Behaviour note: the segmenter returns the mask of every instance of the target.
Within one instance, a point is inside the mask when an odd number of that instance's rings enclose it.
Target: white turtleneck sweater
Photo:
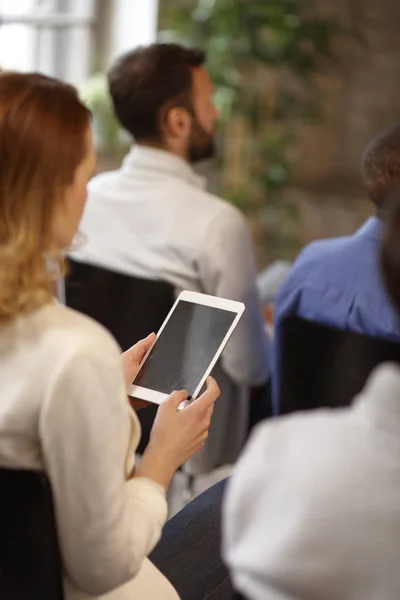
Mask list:
[[[133,466],[134,452],[140,437],[140,425],[127,400],[119,348],[110,335],[100,326],[91,320],[54,302],[32,313],[0,325],[0,378],[1,384],[0,419],[0,463],[2,467],[44,470],[51,483],[64,571],[66,600],[128,600],[143,598],[147,600],[177,600],[178,596],[167,580],[146,558],[160,538],[162,527],[168,514],[164,490],[153,481],[145,478],[126,479]]]

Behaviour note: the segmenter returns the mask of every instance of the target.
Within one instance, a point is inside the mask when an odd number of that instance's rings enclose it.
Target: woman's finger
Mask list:
[[[140,341],[136,344],[136,346],[142,353],[143,354],[147,352],[154,342],[156,337],[156,333],[151,333],[144,339]]]
[[[191,404],[191,408],[196,411],[202,412],[202,411],[206,412],[213,406],[215,402],[218,398],[220,394],[220,390],[218,385],[213,377],[208,377],[207,384],[205,392]]]
[[[141,361],[147,352],[155,342],[156,334],[152,333],[144,339],[138,342],[127,351],[127,354],[130,356],[131,360],[139,362]]]

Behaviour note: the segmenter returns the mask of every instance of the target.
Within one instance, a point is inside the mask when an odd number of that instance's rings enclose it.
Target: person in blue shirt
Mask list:
[[[365,188],[376,209],[376,216],[372,217],[352,236],[316,241],[307,246],[297,258],[290,273],[280,289],[276,298],[274,323],[275,331],[272,372],[273,404],[274,413],[279,414],[278,382],[280,371],[281,322],[287,315],[296,315],[312,321],[376,337],[400,342],[400,321],[382,284],[379,266],[379,251],[382,234],[382,225],[380,217],[385,199],[390,195],[391,189],[400,182],[400,124],[396,124],[380,134],[365,150],[362,169]]]

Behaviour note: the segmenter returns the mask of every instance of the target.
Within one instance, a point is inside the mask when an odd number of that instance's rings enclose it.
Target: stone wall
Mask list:
[[[330,16],[338,16],[345,24],[354,26],[366,37],[367,47],[348,39],[337,42],[338,65],[317,77],[323,100],[323,118],[319,124],[299,126],[297,144],[293,151],[293,158],[296,165],[297,193],[302,210],[301,236],[304,242],[314,238],[349,233],[364,220],[371,208],[364,195],[360,180],[360,163],[363,150],[368,142],[383,128],[400,119],[400,0],[317,0],[318,13]]]

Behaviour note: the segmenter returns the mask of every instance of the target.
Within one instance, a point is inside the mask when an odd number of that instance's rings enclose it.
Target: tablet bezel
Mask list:
[[[214,356],[214,357],[197,387],[192,397],[193,400],[198,396],[212,370],[219,358],[225,346],[232,334],[245,309],[244,304],[239,302],[190,291],[182,291],[178,297],[157,334],[156,340],[146,354],[139,367],[134,379],[128,390],[128,395],[143,400],[158,404],[168,398],[169,394],[164,393],[134,384],[135,379],[149,355],[180,301],[184,301],[213,307],[236,313],[236,316]]]

